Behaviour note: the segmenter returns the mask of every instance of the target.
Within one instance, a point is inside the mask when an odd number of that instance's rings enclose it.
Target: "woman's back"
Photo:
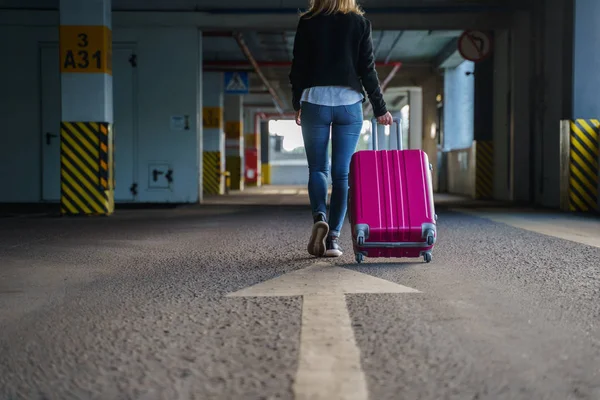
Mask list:
[[[354,13],[338,14],[325,15],[321,14],[313,17],[303,16],[299,25],[307,45],[306,52],[308,64],[316,69],[327,69],[334,70],[341,68],[356,67],[359,57],[360,44],[366,34],[367,22],[365,18]]]
[[[374,62],[371,33],[371,23],[361,15],[353,12],[345,13],[339,13],[313,15],[309,13],[301,17],[298,25],[294,47],[294,60],[290,76],[293,89],[294,109],[299,110],[302,92],[307,88],[325,86],[333,86],[348,87],[362,94],[364,86],[377,116],[385,114],[386,110],[382,95],[379,89],[379,82]]]
[[[311,0],[311,10],[300,18],[294,44],[294,57],[290,74],[292,87],[293,107],[297,111],[296,122],[301,125],[309,169],[309,181],[308,186],[314,224],[307,248],[309,253],[316,256],[340,257],[342,253],[338,240],[347,211],[348,179],[349,164],[359,139],[363,124],[362,104],[364,100],[363,85],[367,92],[376,117],[383,123],[390,124],[392,118],[385,105],[375,69],[370,22],[364,17],[355,0]],[[329,218],[327,218],[327,191],[329,168],[328,145],[331,136],[332,144],[331,166],[332,189]]]

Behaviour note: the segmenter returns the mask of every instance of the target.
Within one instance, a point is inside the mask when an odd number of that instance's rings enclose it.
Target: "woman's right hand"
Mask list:
[[[377,120],[380,125],[392,125],[393,121],[393,118],[390,112],[388,111],[387,113],[379,117],[377,117]]]

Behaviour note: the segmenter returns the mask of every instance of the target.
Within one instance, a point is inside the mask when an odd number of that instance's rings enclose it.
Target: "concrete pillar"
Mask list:
[[[439,174],[442,172],[437,168],[438,164],[438,140],[437,133],[434,138],[431,133],[433,124],[437,124],[437,103],[436,96],[440,93],[442,84],[439,77],[434,75],[425,81],[422,86],[421,95],[422,112],[421,116],[422,120],[422,140],[421,147],[423,151],[427,153],[430,162],[434,167],[432,174],[433,184],[433,189],[436,193],[439,189]]]
[[[515,203],[530,204],[534,199],[533,167],[534,163],[532,140],[534,121],[531,117],[534,115],[531,109],[532,99],[532,81],[531,74],[533,63],[534,43],[532,39],[532,25],[529,15],[532,11],[515,11],[511,30],[512,42],[518,44],[511,47],[510,53],[511,89],[510,95],[512,122],[510,140],[512,147],[509,166],[511,174],[510,187],[511,198]],[[496,71],[489,72],[492,79]],[[495,55],[492,51],[492,65]],[[480,115],[477,111],[475,115]]]
[[[423,143],[423,97],[421,88],[409,89],[409,123],[410,121],[408,136],[409,134],[408,143],[408,149],[422,149]]]
[[[256,118],[256,111],[245,113],[244,122],[244,140],[245,152],[244,157],[245,159],[244,178],[246,186],[261,186],[260,140],[259,129],[260,129],[258,121]]]
[[[534,159],[532,179],[534,186],[534,202],[541,207],[560,208],[561,147],[560,120],[568,120],[572,118],[573,66],[573,39],[574,7],[572,1],[558,0],[542,0],[533,2],[534,8],[531,12],[532,26],[528,40],[532,38],[536,41],[531,49],[532,55],[533,72],[531,99],[533,113],[529,129],[533,132],[531,140],[532,150],[529,155]],[[588,53],[594,56],[594,48],[587,48]],[[501,161],[503,157],[499,153],[495,160]],[[497,56],[496,46],[497,40],[494,40],[494,51]]]
[[[494,174],[494,96],[495,73],[497,78],[503,80],[503,74],[509,71],[501,68],[495,71],[494,53],[491,57],[473,65],[474,75],[469,76],[473,82],[473,111],[473,126],[475,179],[474,184],[474,196],[481,199],[490,199],[494,197],[494,176],[504,176],[500,174]],[[507,96],[506,88],[499,98]],[[509,58],[505,57],[501,60],[506,64]],[[499,131],[504,135],[509,132]],[[509,168],[505,163],[503,169]],[[506,106],[505,100],[502,105]],[[504,190],[509,189],[505,186]]]
[[[203,193],[206,195],[218,195],[224,193],[224,180],[223,173],[225,169],[225,139],[223,119],[224,98],[223,85],[223,74],[219,72],[207,72],[203,74]]]
[[[261,183],[264,185],[268,185],[271,183],[271,179],[269,157],[269,153],[270,141],[269,122],[265,120],[260,122],[260,131],[261,143],[260,147],[261,155]]]
[[[114,179],[112,126],[113,122],[111,0],[91,0],[83,3],[78,0],[60,0],[60,40],[61,102],[62,107],[60,139],[61,143],[61,215],[111,215],[114,210]]]
[[[239,95],[225,95],[225,107],[224,111],[226,146],[226,170],[231,174],[230,178],[231,184],[231,190],[243,190],[244,186],[243,177],[243,167],[242,163],[244,142],[243,137],[243,96]]]
[[[448,68],[444,70],[444,94],[443,98],[444,106],[444,124],[445,128],[444,137],[444,151],[471,148],[474,138],[473,134],[474,112],[473,106],[474,102],[474,78],[472,74],[474,70],[474,63],[469,61],[465,61],[455,68]]]
[[[511,38],[509,30],[497,31],[494,37],[494,52],[493,61],[494,65],[493,102],[493,140],[487,142],[480,137],[475,145],[475,154],[476,162],[479,166],[477,170],[477,197],[484,199],[491,198],[506,201],[512,201],[511,186],[511,178],[509,174],[510,164],[510,152],[509,141],[511,125],[511,119],[509,99],[511,89],[510,58],[510,46]],[[491,185],[491,193],[487,187]],[[490,184],[484,183],[490,180]],[[487,153],[482,156],[482,152]]]
[[[600,16],[600,3],[596,0],[575,0],[573,51],[573,118],[600,118],[600,103],[598,93],[600,93],[600,76],[598,72],[600,65],[600,44],[597,39],[600,34],[600,26],[597,21]]]
[[[600,210],[600,179],[599,174],[600,154],[600,77],[597,72],[600,67],[600,45],[597,39],[600,32],[598,21],[600,14],[600,3],[596,0],[576,0],[574,7],[573,68],[573,100],[571,121],[570,148],[570,165],[569,188],[570,210],[587,212]]]

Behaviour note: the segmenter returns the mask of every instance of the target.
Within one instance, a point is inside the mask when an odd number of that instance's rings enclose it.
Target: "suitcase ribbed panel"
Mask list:
[[[429,163],[426,153],[419,150],[385,151],[360,151],[353,155],[350,171],[350,198],[349,217],[353,229],[358,224],[369,224],[369,237],[366,242],[422,242],[422,223],[435,223],[431,176],[429,169]],[[370,257],[418,257],[423,248],[383,249],[364,249]]]

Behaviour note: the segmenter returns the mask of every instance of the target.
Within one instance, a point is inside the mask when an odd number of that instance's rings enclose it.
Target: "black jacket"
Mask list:
[[[387,110],[380,87],[373,54],[372,33],[371,22],[364,17],[354,13],[343,14],[339,13],[329,15],[321,14],[310,18],[303,16],[299,21],[295,38],[291,71],[289,76],[292,88],[294,110],[300,110],[300,100],[304,89],[316,86],[343,86],[350,87],[364,94],[363,85],[373,108],[376,117],[386,114]]]

